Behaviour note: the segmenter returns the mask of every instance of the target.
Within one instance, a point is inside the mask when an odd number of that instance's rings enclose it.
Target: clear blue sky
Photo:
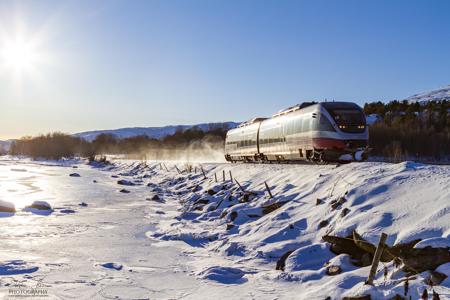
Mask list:
[[[0,1],[0,40],[12,40],[20,32],[24,42],[33,41],[33,46],[26,46],[33,56],[23,63],[21,56],[12,63],[9,55],[0,67],[0,139],[59,130],[70,133],[93,129],[105,129],[129,126],[154,126],[235,120],[239,121],[258,116],[270,115],[281,108],[306,100],[335,99],[363,103],[367,101],[401,99],[414,94],[450,84],[450,1],[360,1],[268,1],[230,0],[92,1],[4,1]]]

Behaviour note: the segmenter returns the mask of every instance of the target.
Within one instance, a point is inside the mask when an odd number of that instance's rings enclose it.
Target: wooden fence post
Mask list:
[[[206,179],[207,179],[206,175],[202,166],[201,165],[201,170],[205,180]]]
[[[217,174],[215,172],[214,175],[216,184],[218,182],[217,178]]]
[[[373,258],[372,264],[368,278],[366,282],[366,284],[371,285],[373,285],[373,281],[375,276],[382,253],[385,247],[385,242],[387,238],[387,234],[383,233],[382,233],[377,247]]]
[[[224,183],[226,179],[225,174],[225,170],[223,170],[223,181]]]
[[[243,191],[241,192],[245,192],[245,190],[244,189],[236,179],[233,180],[238,184],[239,188]]]
[[[181,174],[181,172],[177,166],[175,164],[176,171],[177,169],[178,174]]]
[[[266,182],[265,180],[264,182],[265,186],[268,193],[271,199],[272,197],[273,199],[273,196],[269,187],[267,183]]]
[[[232,183],[233,181],[233,179],[231,170],[229,170],[230,180]]]

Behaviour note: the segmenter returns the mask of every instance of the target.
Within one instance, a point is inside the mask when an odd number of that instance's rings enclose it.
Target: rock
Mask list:
[[[427,285],[431,286],[435,286],[438,285],[447,278],[447,275],[444,274],[436,271],[430,271],[430,273],[424,281]]]
[[[294,251],[292,250],[290,251],[288,251],[282,255],[278,261],[277,260],[276,266],[276,270],[279,270],[284,271],[285,269],[285,264],[286,260]]]
[[[117,184],[122,185],[129,186],[133,186],[136,184],[132,182],[127,180],[119,180],[118,179]]]
[[[97,180],[93,180],[93,183],[97,183]]]
[[[230,220],[233,221],[237,218],[238,214],[236,211],[234,211],[230,213]]]
[[[117,175],[111,175],[112,178],[119,178],[119,176]]]
[[[151,199],[151,200],[156,201],[160,201],[161,199],[158,195],[154,195]]]
[[[217,193],[217,192],[212,189],[208,189],[207,192],[209,195],[213,195]]]
[[[323,240],[331,244],[330,251],[331,251],[336,254],[346,254],[350,255],[352,259],[360,260],[362,257],[366,252],[355,245],[351,235],[344,238],[335,236],[327,235],[326,235],[322,237]]]
[[[77,169],[79,167],[77,166],[72,166],[72,168]]]
[[[371,300],[371,296],[369,295],[359,295],[357,296],[351,296],[343,297],[342,300]]]
[[[195,203],[194,201],[194,205],[205,205],[209,203],[209,200],[205,199],[201,199],[197,200]]]
[[[342,271],[341,267],[340,266],[332,265],[330,266],[328,266],[326,270],[326,274],[330,276],[332,276],[340,274]]]
[[[51,206],[48,202],[42,201],[34,201],[31,205],[26,207],[27,208],[31,208],[41,210],[52,210]]]
[[[316,201],[316,205],[319,205],[323,203],[323,200],[319,198],[317,198]]]
[[[413,273],[420,273],[429,270],[434,270],[439,266],[450,262],[450,253],[449,248],[434,248],[429,246],[424,248],[418,248],[406,249],[395,255],[401,259],[405,266],[405,271]]]
[[[12,213],[16,212],[14,203],[9,202],[0,200],[0,212],[3,212]]]
[[[344,208],[341,212],[340,216],[343,217],[345,217],[350,211],[350,209],[346,208]]]
[[[262,211],[263,215],[269,214],[270,213],[282,207],[286,202],[276,202],[274,203],[263,207]]]
[[[230,230],[234,228],[236,226],[232,224],[227,224],[226,226],[226,230]]]
[[[320,229],[329,225],[329,221],[328,220],[324,220],[319,223],[318,228]]]
[[[336,201],[338,200],[334,200],[330,203],[332,210],[338,209],[337,208],[341,205]]]
[[[348,200],[344,197],[340,197],[338,201],[339,204],[343,204]]]
[[[77,173],[72,173],[68,175],[71,177],[81,177],[81,175]]]
[[[373,256],[372,255],[368,253],[364,253],[359,261],[359,266],[364,267],[369,266],[371,265],[373,260]]]
[[[125,193],[130,193],[130,191],[125,189],[122,189],[118,192]]]
[[[398,294],[396,294],[396,295],[388,299],[391,300],[405,300],[405,298]]]
[[[79,206],[86,207],[88,206],[88,204],[84,202],[81,202],[83,203],[78,204]]]

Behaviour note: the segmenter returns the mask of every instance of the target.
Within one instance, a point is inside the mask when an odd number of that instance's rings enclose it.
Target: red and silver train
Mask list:
[[[348,102],[324,102],[320,103],[308,102],[281,111],[269,118],[257,118],[241,124],[237,127],[228,131],[225,143],[225,159],[232,162],[239,161],[249,162],[253,161],[268,162],[282,162],[308,160],[316,163],[329,162],[360,161],[367,159],[368,153],[368,129],[364,112],[357,104]]]

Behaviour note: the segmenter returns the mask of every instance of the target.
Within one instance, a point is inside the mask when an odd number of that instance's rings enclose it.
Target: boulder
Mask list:
[[[30,208],[40,210],[52,210],[52,209],[51,205],[47,202],[43,201],[35,201],[30,205],[25,208]]]
[[[444,274],[436,271],[430,271],[430,273],[425,280],[425,283],[430,286],[434,286],[438,285],[447,278],[447,275]]]
[[[122,189],[118,192],[125,193],[130,193],[130,191],[125,189]]]
[[[71,177],[81,177],[81,175],[77,173],[72,173],[68,175]]]
[[[117,184],[122,185],[129,186],[133,186],[136,184],[130,181],[126,180],[121,179],[123,180],[119,180],[118,179]]]
[[[15,209],[15,205],[13,203],[0,200],[0,212],[14,213],[16,211]]]
[[[276,270],[279,270],[284,271],[285,269],[285,264],[286,260],[294,251],[292,250],[290,251],[288,251],[282,255],[278,261],[277,260],[276,266]]]
[[[88,206],[88,204],[84,202],[81,202],[83,203],[78,204],[79,206],[86,207]]]

